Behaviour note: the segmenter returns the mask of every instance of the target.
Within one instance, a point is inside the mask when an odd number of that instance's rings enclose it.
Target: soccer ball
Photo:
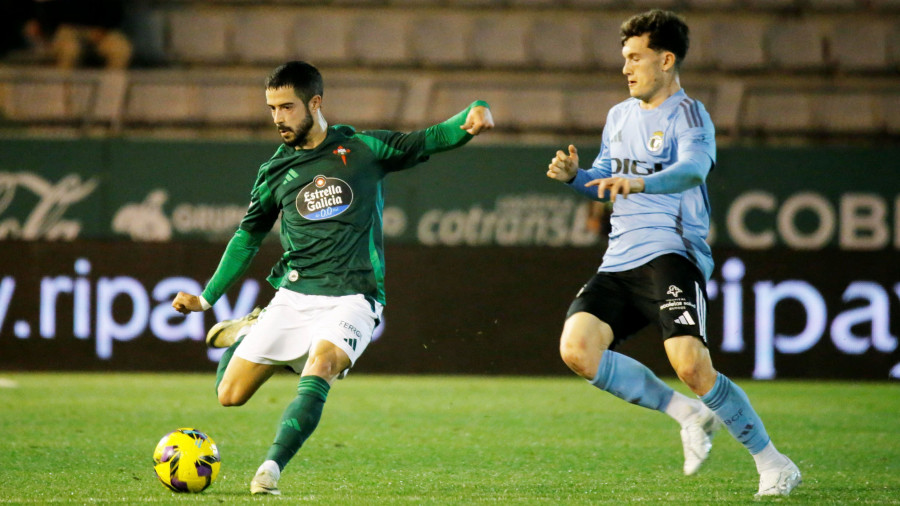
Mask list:
[[[153,455],[154,469],[158,478],[164,486],[175,492],[201,492],[210,486],[216,479],[220,468],[220,456],[217,447],[212,439],[202,432],[192,428],[180,428],[163,436],[156,447]]]

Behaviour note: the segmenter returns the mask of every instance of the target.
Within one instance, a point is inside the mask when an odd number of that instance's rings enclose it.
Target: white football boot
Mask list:
[[[783,456],[784,460],[782,464],[763,471],[760,474],[759,489],[755,497],[772,496],[788,496],[792,490],[802,483],[801,473],[798,467],[787,457]]]
[[[206,343],[209,348],[226,348],[231,346],[237,339],[240,334],[241,329],[253,324],[258,318],[262,308],[257,306],[252,312],[239,319],[224,320],[214,325],[209,331],[206,336]]]
[[[259,468],[250,485],[250,490],[252,495],[281,495],[280,491],[277,487],[277,483],[280,476],[280,472],[277,465],[274,461],[265,461]]]
[[[724,426],[716,415],[708,408],[701,404],[701,410],[681,431],[681,437],[683,445],[684,459],[683,471],[685,475],[692,475],[697,472],[708,457],[712,446],[712,437]]]

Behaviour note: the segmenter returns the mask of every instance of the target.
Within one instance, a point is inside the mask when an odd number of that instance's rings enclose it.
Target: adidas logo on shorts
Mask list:
[[[695,325],[695,322],[691,316],[688,311],[686,311],[674,321],[677,323],[683,325]]]
[[[344,341],[348,344],[350,345],[351,349],[356,350],[357,343],[357,339],[345,338]]]

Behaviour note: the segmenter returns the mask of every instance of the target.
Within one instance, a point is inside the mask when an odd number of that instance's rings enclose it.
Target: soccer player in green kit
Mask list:
[[[487,102],[477,101],[450,119],[426,129],[408,133],[380,130],[359,132],[347,125],[328,126],[323,114],[323,80],[318,70],[306,62],[292,61],[277,68],[266,80],[266,100],[284,144],[261,166],[251,192],[250,207],[229,244],[213,276],[200,296],[179,292],[171,305],[182,314],[209,309],[244,273],[257,252],[262,241],[281,215],[280,237],[284,252],[267,280],[278,290],[268,306],[241,319],[220,322],[207,334],[207,345],[226,348],[217,370],[217,395],[222,406],[242,406],[277,370],[287,366],[301,374],[296,397],[285,410],[276,437],[250,485],[252,494],[281,494],[276,485],[282,470],[318,425],[330,385],[349,371],[370,341],[384,305],[384,256],[382,231],[383,179],[388,173],[410,168],[436,153],[459,147],[494,124]]]

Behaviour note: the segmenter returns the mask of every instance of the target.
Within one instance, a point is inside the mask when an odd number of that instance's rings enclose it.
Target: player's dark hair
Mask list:
[[[633,16],[622,24],[620,32],[622,46],[630,37],[639,37],[649,33],[649,40],[648,47],[656,51],[670,51],[676,56],[676,68],[680,66],[686,55],[689,47],[689,29],[683,18],[673,12],[656,9]]]
[[[303,101],[304,105],[308,103],[311,98],[317,95],[323,96],[323,80],[319,71],[311,64],[301,61],[290,61],[276,68],[266,79],[266,89],[276,89],[284,87],[292,87],[296,95]]]

